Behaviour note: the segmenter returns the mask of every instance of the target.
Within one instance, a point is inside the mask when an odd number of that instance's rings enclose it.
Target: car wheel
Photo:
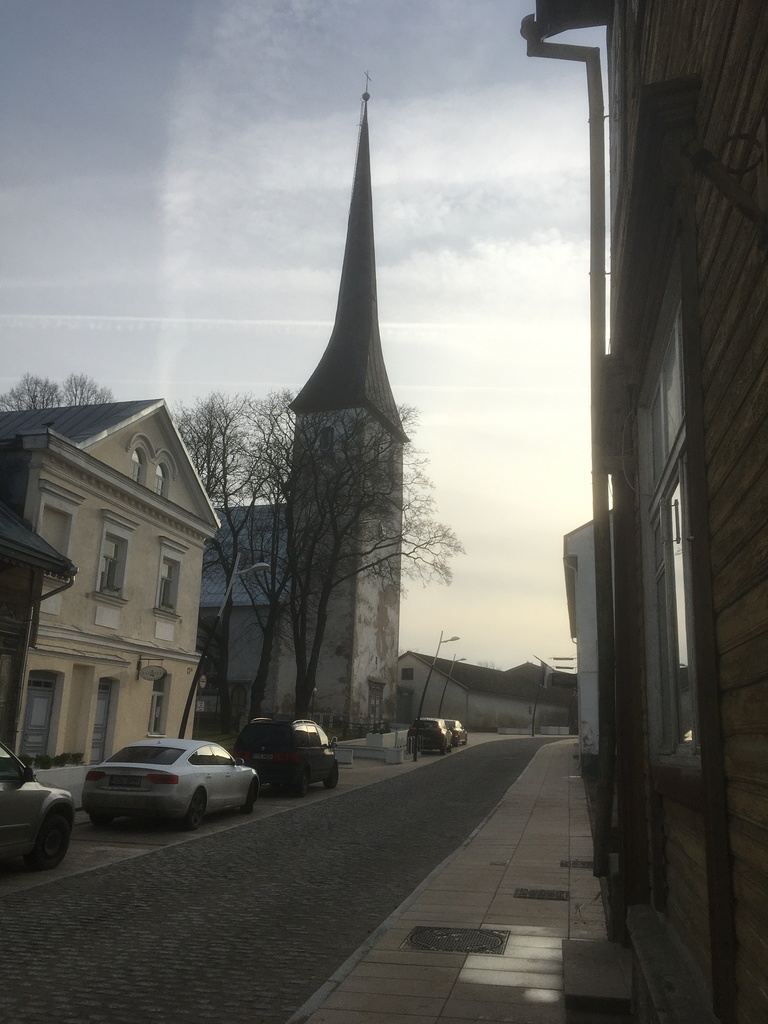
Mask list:
[[[69,846],[71,828],[69,822],[63,815],[54,813],[45,819],[38,832],[34,848],[24,858],[27,865],[34,870],[48,870],[57,867],[63,859]]]
[[[323,784],[326,789],[332,789],[337,786],[339,778],[339,772],[338,763],[334,763],[332,770],[328,777],[324,780]]]
[[[302,774],[299,781],[295,784],[295,794],[300,797],[305,797],[308,791],[310,780],[309,770],[305,770]]]
[[[245,801],[239,809],[242,814],[251,814],[258,797],[259,790],[258,787],[258,783],[254,777],[250,785],[247,796]]]
[[[207,804],[207,799],[205,791],[201,788],[196,791],[193,795],[186,813],[182,819],[184,828],[189,831],[196,830],[201,824],[203,820]]]
[[[106,826],[112,823],[114,817],[112,814],[101,812],[93,812],[89,814],[89,818],[92,824],[98,826]]]

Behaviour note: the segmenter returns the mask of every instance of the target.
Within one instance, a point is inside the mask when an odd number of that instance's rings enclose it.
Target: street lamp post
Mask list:
[[[442,631],[441,630],[440,638],[437,649],[432,661],[422,693],[416,720],[416,728],[414,738],[414,744],[413,757],[414,763],[418,758],[418,722],[420,721],[426,694],[430,679],[442,644],[459,640],[459,636],[453,636],[444,640]]]
[[[457,661],[462,662],[466,660],[465,658],[458,659],[454,656],[451,666],[444,685],[437,713],[437,717],[440,717],[443,702],[447,689],[448,684],[452,676],[453,670]]]
[[[542,690],[545,688],[546,676],[546,668],[552,668],[549,665],[537,656],[533,656],[539,660],[542,670],[542,677],[544,681],[540,683],[536,693],[533,709],[531,727],[531,737],[535,736],[535,725],[536,713],[540,695]]]
[[[194,700],[197,687],[203,671],[204,663],[214,637],[217,632],[236,577],[257,571],[266,571],[271,568],[269,564],[262,562],[256,563],[243,570],[237,570],[240,557],[238,553],[229,578],[224,598],[205,642],[198,661],[183,712],[179,733],[179,738],[184,738],[192,705]]]

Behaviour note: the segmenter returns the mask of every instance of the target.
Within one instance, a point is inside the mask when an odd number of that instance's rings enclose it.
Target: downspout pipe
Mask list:
[[[593,520],[597,625],[599,744],[598,756],[599,780],[595,817],[593,871],[596,877],[608,876],[610,871],[611,834],[616,764],[616,744],[615,655],[613,601],[613,584],[608,474],[602,455],[600,436],[600,418],[606,350],[605,217],[605,151],[602,76],[599,48],[546,42],[534,15],[528,15],[521,24],[521,34],[526,41],[528,56],[580,62],[586,65],[588,98],[590,155],[590,340],[591,442]]]

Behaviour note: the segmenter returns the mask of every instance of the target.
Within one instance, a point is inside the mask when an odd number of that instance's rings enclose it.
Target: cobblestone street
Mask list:
[[[136,1024],[153,1021],[194,1024],[220,1019],[233,1024],[282,1024],[367,938],[448,854],[455,850],[492,809],[545,740],[519,739],[470,747],[410,773],[314,803],[311,794],[288,811],[233,828],[82,874],[3,896],[0,905],[9,961],[4,973],[1,1024],[39,1024],[43,1021]]]

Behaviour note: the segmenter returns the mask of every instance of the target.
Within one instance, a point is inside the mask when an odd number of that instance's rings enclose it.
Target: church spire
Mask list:
[[[399,441],[407,441],[387,375],[381,345],[378,318],[367,105],[369,94],[365,91],[346,243],[334,328],[325,351],[317,367],[290,407],[298,414],[363,408]]]

